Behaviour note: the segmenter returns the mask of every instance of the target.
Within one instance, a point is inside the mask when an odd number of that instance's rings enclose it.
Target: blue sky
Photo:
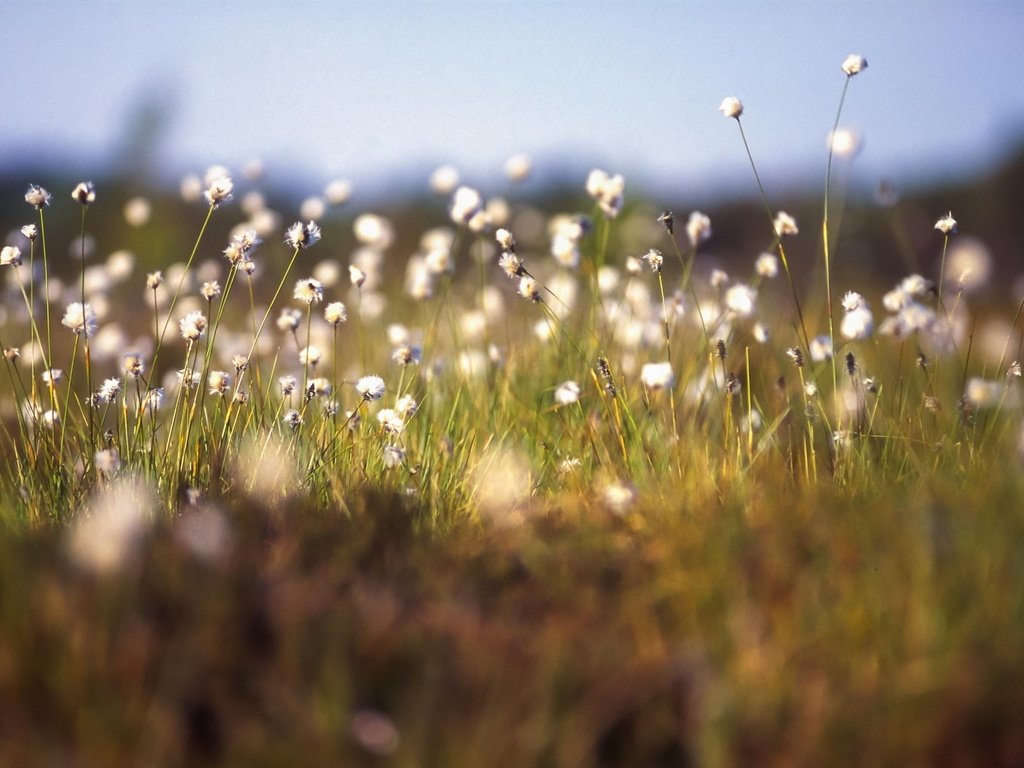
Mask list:
[[[853,172],[866,183],[885,175],[904,182],[986,169],[1024,136],[1024,44],[1024,3],[1010,2],[564,2],[20,2],[4,2],[5,40],[0,52],[5,109],[0,111],[0,163],[9,167],[18,156],[59,156],[79,173],[99,175],[123,141],[128,117],[144,97],[167,106],[169,120],[160,135],[160,168],[172,176],[219,161],[235,168],[251,157],[262,157],[270,173],[319,181],[343,175],[366,187],[388,183],[424,183],[424,171],[445,161],[457,165],[466,180],[485,186],[498,184],[502,161],[516,151],[535,156],[541,171],[564,160],[623,172],[632,180],[689,195],[749,181],[749,171],[735,127],[715,111],[723,96],[736,95],[746,103],[744,125],[769,186],[786,184],[798,174],[823,174],[825,143],[844,82],[839,63],[848,52],[867,56],[870,68],[852,82],[841,124],[861,131],[866,141]]]

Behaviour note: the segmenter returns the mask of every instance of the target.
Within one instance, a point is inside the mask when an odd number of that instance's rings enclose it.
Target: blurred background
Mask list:
[[[627,204],[648,200],[653,208],[700,209],[716,214],[714,250],[726,260],[765,247],[756,189],[736,126],[716,111],[723,97],[735,94],[745,103],[744,126],[773,206],[819,216],[827,143],[845,78],[839,64],[849,52],[865,55],[870,68],[852,82],[840,125],[852,137],[851,152],[836,168],[836,185],[866,207],[843,223],[865,270],[927,268],[935,256],[932,223],[951,209],[965,233],[983,237],[997,265],[1015,266],[1022,243],[1016,232],[1024,134],[1024,91],[1016,81],[1024,67],[1024,7],[1015,2],[589,2],[8,2],[4,3],[7,33],[0,55],[7,108],[0,112],[0,223],[7,233],[25,218],[21,196],[30,181],[57,190],[91,178],[111,200],[161,189],[176,196],[181,178],[216,163],[260,177],[261,189],[276,191],[284,217],[298,216],[301,202],[339,178],[350,184],[346,215],[373,208],[387,210],[429,197],[429,174],[443,163],[488,195],[508,193],[502,165],[516,152],[529,155],[533,168],[518,194],[535,200],[547,194],[559,210],[590,210],[581,186],[592,166],[625,175]],[[898,223],[879,208],[902,203]],[[738,227],[757,226],[757,237],[746,238]],[[883,182],[900,194],[877,195]]]

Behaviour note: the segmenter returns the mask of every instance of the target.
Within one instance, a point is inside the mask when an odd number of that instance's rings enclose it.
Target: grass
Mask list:
[[[85,236],[133,237],[99,225],[104,189],[61,202],[30,186],[35,229],[4,251],[5,306],[0,487],[0,756],[5,764],[147,765],[198,764],[595,765],[1020,764],[1022,602],[1012,586],[1023,571],[1019,401],[1020,315],[975,299],[970,256],[946,224],[929,244],[939,283],[914,274],[897,285],[850,284],[838,317],[832,290],[856,274],[838,267],[844,244],[831,149],[820,243],[773,207],[736,114],[764,210],[762,255],[722,273],[706,250],[712,223],[696,212],[683,227],[624,199],[624,179],[595,171],[574,203],[592,214],[550,215],[542,225],[529,201],[486,199],[469,187],[456,190],[448,224],[361,216],[352,222],[359,248],[340,261],[330,241],[343,238],[339,213],[281,228],[278,215],[220,169],[210,172],[189,226],[135,223],[160,252],[145,264],[122,254],[99,263]],[[54,258],[50,240],[75,236],[72,264]],[[74,224],[73,234],[55,234],[49,216]]]

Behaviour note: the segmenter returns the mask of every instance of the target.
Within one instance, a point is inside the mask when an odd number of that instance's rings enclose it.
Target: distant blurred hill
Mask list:
[[[846,190],[835,180],[832,193],[832,233],[839,232],[834,252],[834,284],[841,290],[890,283],[914,270],[936,278],[942,238],[934,229],[934,222],[948,211],[959,221],[960,236],[977,238],[990,249],[997,278],[989,289],[993,301],[1008,301],[1017,289],[1012,286],[1024,272],[1021,257],[1024,252],[1024,147],[1024,143],[1001,167],[969,180],[908,189]],[[175,183],[132,174],[122,165],[105,177],[92,177],[100,194],[88,226],[100,254],[127,247],[138,254],[141,266],[153,269],[184,257],[202,217],[195,204],[183,203]],[[769,221],[751,178],[748,193],[722,198],[706,208],[696,201],[654,198],[629,183],[627,177],[627,205],[624,214],[654,217],[663,209],[674,211],[679,230],[696,205],[712,218],[714,235],[702,252],[708,260],[725,267],[737,265],[738,275],[746,272],[755,257],[772,243]],[[28,158],[0,170],[0,230],[5,240],[16,240],[18,228],[36,218],[22,198],[29,183],[40,183],[54,194],[55,202],[46,215],[55,253],[64,253],[78,230],[79,211],[68,196],[79,179],[62,172],[58,157],[46,162]],[[444,223],[444,201],[430,195],[424,182],[420,187],[398,184],[390,197],[362,203],[357,190],[351,202],[331,212],[327,221],[333,234],[319,255],[345,259],[356,246],[349,222],[367,209],[390,216],[397,222],[398,238],[394,251],[401,257],[411,254],[423,230]],[[802,232],[786,245],[795,274],[811,285],[820,285],[822,190],[818,187],[795,188],[771,202],[772,210],[785,210],[797,218]],[[512,199],[548,214],[560,212],[591,212],[592,205],[582,189],[586,171],[566,170],[552,183],[530,184],[531,193],[517,193]],[[298,217],[298,209],[307,191],[323,187],[290,178],[255,184],[239,177],[239,194],[257,186],[270,206],[281,212],[283,226]],[[133,231],[122,219],[123,204],[134,195],[144,195],[152,201],[153,218],[146,227]],[[244,217],[236,209],[228,215],[215,217],[205,243],[225,243],[231,227]],[[629,244],[627,248],[668,247],[656,229],[652,242]]]

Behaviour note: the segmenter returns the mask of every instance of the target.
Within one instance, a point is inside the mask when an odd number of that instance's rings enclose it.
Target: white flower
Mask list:
[[[356,384],[356,389],[363,399],[367,401],[374,401],[380,399],[383,395],[385,391],[385,383],[381,377],[374,375],[369,375],[359,379]]]
[[[934,228],[940,231],[947,236],[958,231],[957,226],[957,221],[952,216],[950,211],[944,216],[942,217],[935,223]]]
[[[734,118],[738,119],[742,114],[744,108],[742,102],[736,97],[731,96],[724,98],[718,109],[722,114],[728,118]]]
[[[483,201],[480,193],[476,190],[467,186],[461,186],[455,190],[449,214],[453,222],[459,225],[466,225],[483,209]]]
[[[95,334],[97,327],[96,313],[90,304],[72,303],[66,308],[62,323],[76,334],[90,337]]]
[[[324,317],[327,323],[334,327],[347,321],[347,311],[345,305],[341,302],[337,301],[328,303],[324,310]]]
[[[863,341],[870,337],[874,328],[873,314],[865,302],[846,312],[841,322],[840,331],[844,338],[856,341]]]
[[[40,186],[36,185],[30,185],[25,195],[25,201],[29,204],[40,210],[50,204],[51,197],[50,193]]]
[[[699,211],[693,211],[690,215],[687,222],[686,229],[689,241],[692,247],[696,247],[699,244],[709,239],[712,235],[711,219],[706,215]]]
[[[451,194],[456,188],[460,179],[458,171],[454,166],[448,165],[443,165],[434,170],[430,177],[429,182],[430,189],[437,195],[444,196]]]
[[[511,232],[508,229],[500,228],[495,231],[495,238],[500,247],[505,251],[515,251],[515,239]]]
[[[968,403],[977,408],[985,408],[994,406],[998,403],[1003,391],[1003,386],[1000,382],[986,380],[979,377],[974,377],[967,381],[964,396]]]
[[[904,278],[900,284],[899,289],[903,291],[910,296],[920,298],[927,296],[932,291],[933,287],[931,282],[919,274],[913,274]]]
[[[262,242],[257,233],[251,226],[240,233],[233,236],[229,244],[223,252],[228,261],[233,265],[237,265],[245,261],[255,247]]]
[[[755,262],[755,270],[758,275],[765,278],[773,278],[778,275],[779,265],[778,259],[774,254],[765,252],[761,254]]]
[[[849,291],[844,294],[841,304],[845,312],[849,312],[858,309],[866,303],[862,295],[853,291]]]
[[[279,378],[279,383],[283,397],[287,397],[292,394],[297,384],[296,376],[291,375],[284,375]]]
[[[323,286],[321,282],[313,278],[305,278],[297,281],[293,296],[296,300],[301,301],[307,304],[320,303],[323,298]]]
[[[379,251],[386,251],[394,241],[395,233],[390,221],[384,217],[373,213],[365,213],[358,216],[353,223],[354,234],[361,243]]]
[[[674,372],[672,371],[671,363],[666,361],[659,363],[650,363],[644,364],[641,370],[641,379],[645,387],[655,390],[668,389],[674,386],[675,382]]]
[[[845,128],[836,129],[829,135],[827,145],[830,151],[835,155],[839,157],[851,157],[859,151],[862,142],[861,135],[855,130]]]
[[[232,201],[233,182],[229,176],[225,175],[221,175],[211,180],[203,195],[208,204],[214,207]]]
[[[529,276],[523,276],[520,281],[518,292],[524,298],[535,302],[540,300],[540,295],[537,281],[533,278]]]
[[[659,250],[652,249],[640,258],[641,260],[647,263],[653,273],[659,273],[662,271],[663,263],[663,256]]]
[[[207,319],[200,311],[193,311],[188,313],[181,319],[179,324],[182,337],[188,341],[196,341],[204,335],[207,327]]]
[[[778,237],[790,235],[795,235],[799,232],[796,220],[787,213],[783,211],[779,211],[776,216],[773,223],[774,229]]]
[[[831,359],[833,355],[833,344],[831,339],[826,335],[820,335],[810,340],[809,349],[811,360],[815,362],[820,362]]]
[[[503,169],[505,175],[508,180],[515,183],[524,181],[530,173],[532,165],[529,157],[525,154],[520,153],[511,156],[505,161]]]
[[[232,384],[232,379],[229,373],[222,371],[211,371],[208,375],[208,380],[209,394],[216,396],[223,396],[230,388]]]
[[[299,362],[303,365],[308,365],[314,368],[319,364],[322,359],[323,354],[321,349],[315,345],[310,345],[299,352]]]
[[[415,398],[411,395],[407,394],[398,399],[395,405],[395,412],[405,420],[415,414],[418,408],[418,404]]]
[[[137,379],[141,376],[145,368],[143,359],[141,354],[136,352],[124,353],[122,360],[122,371],[126,377]]]
[[[121,463],[118,450],[114,447],[96,452],[94,459],[94,465],[97,471],[101,476],[109,478],[118,472],[121,467]]]
[[[299,411],[294,409],[290,409],[283,415],[282,420],[284,424],[294,430],[298,428],[303,422],[303,418]]]
[[[38,234],[38,230],[35,224],[28,224],[21,227],[20,231],[23,236],[31,242],[35,240]]]
[[[403,366],[420,363],[422,351],[418,346],[408,343],[403,343],[396,347],[392,355],[392,360],[396,363]]]
[[[215,297],[221,294],[221,287],[218,282],[217,280],[204,282],[201,288],[201,293],[207,300],[211,300]]]
[[[844,73],[851,77],[858,74],[868,67],[868,61],[862,56],[855,54],[849,54],[842,62],[841,67]]]
[[[385,467],[389,468],[393,468],[404,463],[405,459],[405,452],[401,447],[393,445],[386,445],[383,450],[383,459]]]
[[[353,264],[349,266],[350,281],[353,286],[360,289],[366,281],[368,275],[361,269]]]
[[[21,256],[21,250],[15,246],[4,246],[0,252],[0,266],[8,266],[17,267],[22,263]]]
[[[117,378],[107,378],[101,385],[97,393],[97,400],[101,402],[111,403],[115,400],[121,389],[121,380]]]
[[[92,182],[80,182],[75,188],[72,193],[72,199],[85,206],[87,206],[94,202],[96,198],[95,188]]]
[[[757,295],[753,288],[747,285],[737,283],[726,290],[724,297],[724,301],[729,310],[741,317],[749,317],[753,312]]]
[[[574,381],[568,380],[559,385],[554,392],[554,399],[559,405],[566,406],[577,402],[581,392],[580,386]]]
[[[275,323],[280,330],[286,332],[295,332],[301,323],[302,315],[301,311],[295,308],[289,307],[284,307]]]
[[[157,411],[162,404],[165,392],[163,388],[155,388],[147,392],[143,399],[144,406],[148,411],[153,412]]]
[[[295,249],[302,248],[307,248],[317,243],[321,237],[320,227],[315,222],[311,221],[305,224],[301,221],[297,221],[288,228],[286,232],[285,239],[286,244]]]
[[[586,179],[586,192],[597,201],[602,211],[607,218],[613,218],[617,216],[623,204],[624,186],[624,178],[620,173],[613,176],[600,169],[593,169]]]
[[[729,280],[728,274],[723,270],[716,268],[711,271],[709,278],[710,285],[714,288],[718,289],[723,287]]]
[[[404,419],[393,409],[387,408],[380,410],[377,414],[377,419],[384,432],[391,435],[399,435],[404,431],[405,427]]]

